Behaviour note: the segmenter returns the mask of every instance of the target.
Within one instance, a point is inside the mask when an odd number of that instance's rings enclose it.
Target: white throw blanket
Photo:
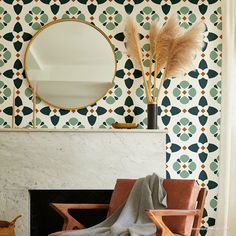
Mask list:
[[[117,211],[104,221],[92,227],[86,229],[80,230],[68,231],[62,234],[64,236],[150,236],[156,233],[156,226],[154,225],[146,214],[145,209],[163,209],[166,205],[166,193],[163,187],[163,179],[159,177],[155,174],[137,180],[125,204],[120,208]]]

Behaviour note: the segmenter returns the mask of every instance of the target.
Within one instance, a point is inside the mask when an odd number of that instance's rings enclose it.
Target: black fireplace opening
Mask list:
[[[93,203],[108,204],[110,201],[112,190],[29,190],[30,196],[30,236],[47,236],[51,233],[62,230],[63,223],[63,219],[50,205],[50,203]],[[106,218],[107,210],[101,209],[97,210],[71,210],[69,211],[72,216],[78,220],[87,227],[94,225],[101,222]]]

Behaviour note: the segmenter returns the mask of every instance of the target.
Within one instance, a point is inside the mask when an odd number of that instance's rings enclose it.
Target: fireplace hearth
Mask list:
[[[46,236],[52,232],[61,231],[63,223],[63,219],[55,210],[51,208],[49,204],[53,202],[60,203],[109,203],[112,192],[112,190],[29,190],[30,196],[30,236]],[[107,210],[71,210],[70,214],[77,219],[83,224],[87,227],[94,225],[102,221],[106,218]]]

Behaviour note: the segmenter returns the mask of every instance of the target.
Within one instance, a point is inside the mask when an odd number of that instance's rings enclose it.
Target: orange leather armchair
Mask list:
[[[157,227],[157,231],[156,236],[171,236],[175,235],[182,236],[198,236],[202,217],[207,190],[198,186],[195,180],[186,180],[166,179],[163,184],[167,194],[167,209],[163,210],[146,210],[147,214]],[[110,204],[65,204],[51,203],[51,205],[64,219],[63,230],[82,229],[86,227],[71,216],[68,211],[70,209],[107,209],[108,211],[107,216],[109,216],[125,202],[136,180],[128,179],[118,179],[115,186],[111,199]],[[54,234],[58,236],[61,234],[60,233]]]

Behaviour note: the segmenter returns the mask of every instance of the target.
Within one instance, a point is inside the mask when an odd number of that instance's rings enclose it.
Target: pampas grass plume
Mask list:
[[[127,53],[135,62],[139,64],[139,67],[142,60],[142,56],[140,42],[139,34],[137,29],[136,25],[133,20],[129,15],[126,20],[125,32],[124,32],[126,40],[126,43]]]
[[[148,103],[151,102],[152,99],[150,93],[147,82],[143,65],[142,60],[142,53],[140,43],[140,39],[136,24],[135,24],[130,16],[128,16],[126,22],[125,33],[127,48],[127,54],[132,57],[133,60],[137,63],[140,68],[142,72],[143,80]]]
[[[150,56],[149,75],[149,79],[147,82],[142,59],[142,52],[140,43],[140,39],[137,27],[131,17],[127,17],[125,31],[127,53],[141,69],[143,78],[146,95],[148,103],[154,102],[158,102],[161,89],[165,80],[170,77],[177,77],[182,75],[191,69],[195,56],[201,49],[203,45],[203,33],[205,28],[204,24],[200,22],[193,25],[192,27],[185,31],[179,26],[177,19],[173,14],[162,28],[159,27],[156,21],[152,22],[151,25],[149,34],[150,38]],[[159,85],[158,94],[157,93],[157,73],[165,67],[165,70]],[[154,97],[151,96],[152,84],[152,69],[153,65],[151,60],[155,59],[154,74]]]
[[[192,69],[193,65],[193,61],[195,56],[201,49],[203,45],[203,35],[204,29],[205,27],[203,23],[199,22],[200,23],[197,23],[188,30],[182,35],[176,38],[168,54],[168,58],[167,63],[165,75],[166,78],[173,77],[181,76],[182,75],[186,72]]]
[[[154,55],[155,57],[156,51],[156,46],[158,38],[160,31],[160,29],[157,23],[157,21],[154,21],[151,23],[149,37],[150,35],[150,48],[151,54],[151,58],[152,60]]]
[[[156,71],[158,72],[166,65],[168,56],[169,55],[169,51],[176,37],[180,35],[182,32],[178,24],[177,18],[173,15],[172,14],[166,23],[161,29],[157,38],[156,45],[156,63],[155,68],[156,66]]]

